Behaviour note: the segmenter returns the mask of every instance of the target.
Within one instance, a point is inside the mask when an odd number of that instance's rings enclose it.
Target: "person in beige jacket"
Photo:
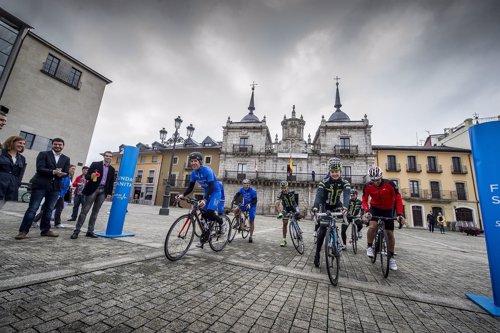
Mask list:
[[[438,212],[437,221],[438,224],[440,229],[441,234],[443,234],[445,233],[445,229],[447,225],[446,219],[442,214],[441,212]]]

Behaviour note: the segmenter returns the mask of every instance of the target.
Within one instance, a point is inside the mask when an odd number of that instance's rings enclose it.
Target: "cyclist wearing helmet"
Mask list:
[[[318,211],[320,208],[324,211],[334,211],[340,209],[347,209],[346,207],[349,201],[350,186],[349,182],[341,177],[341,173],[342,165],[339,159],[334,157],[329,160],[329,174],[319,183],[313,207],[313,211]],[[315,267],[319,267],[320,255],[321,250],[326,233],[327,227],[327,223],[321,223],[316,225],[317,235],[316,253],[315,254],[314,263]],[[343,194],[343,201],[340,200],[341,194]]]
[[[192,192],[196,182],[204,189],[204,194],[203,199],[199,201],[199,206],[202,211],[203,216],[210,221],[215,221],[222,225],[222,219],[214,213],[216,209],[217,211],[219,202],[221,199],[221,188],[214,172],[210,167],[202,165],[203,157],[201,153],[197,152],[192,152],[189,156],[189,161],[193,170],[190,177],[190,184],[183,194],[179,195],[180,199]],[[202,242],[198,247],[203,247]]]
[[[403,212],[403,204],[401,195],[395,183],[390,180],[382,178],[383,174],[380,168],[374,165],[370,169],[368,173],[371,181],[364,186],[362,200],[362,209],[366,212],[365,216],[369,223],[367,234],[367,244],[368,242],[367,255],[373,257],[373,252],[372,245],[377,229],[377,222],[371,216],[394,217],[394,210],[396,210],[397,219],[400,223],[404,223]],[[396,260],[393,257],[395,247],[394,228],[394,220],[384,221],[388,239],[389,263],[390,270],[397,270]]]
[[[249,232],[250,234],[249,239],[249,243],[253,243],[254,222],[256,214],[257,194],[256,190],[250,187],[251,183],[249,179],[244,179],[242,182],[243,186],[235,195],[233,199],[233,203],[237,205],[234,211],[235,215],[240,215],[242,211],[248,211],[249,220],[250,228]],[[241,231],[244,225],[240,225],[240,229]]]
[[[278,219],[282,219],[283,223],[283,230],[282,228],[283,235],[283,239],[279,246],[284,247],[287,245],[286,239],[288,223],[288,213],[292,212],[296,213],[297,219],[300,216],[298,206],[295,200],[295,195],[294,191],[289,191],[288,185],[288,181],[281,181],[280,183],[281,191],[277,198],[276,207],[279,213],[277,217]]]
[[[350,194],[350,198],[347,210],[347,214],[348,214],[347,218],[349,223],[355,223],[357,227],[358,231],[358,238],[361,238],[361,230],[363,226],[361,218],[362,212],[362,201],[357,198],[358,192],[356,189],[351,189]],[[348,244],[346,242],[347,238],[346,233],[348,226],[348,224],[342,223],[341,236],[344,244]]]

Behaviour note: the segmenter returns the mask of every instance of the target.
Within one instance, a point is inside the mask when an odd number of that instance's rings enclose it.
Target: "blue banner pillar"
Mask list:
[[[469,130],[473,160],[476,173],[476,182],[478,190],[480,206],[483,222],[493,295],[493,299],[488,297],[465,293],[466,296],[493,316],[500,316],[500,155],[497,150],[492,147],[498,143],[500,136],[500,121],[493,121],[473,126]]]
[[[110,238],[133,236],[135,235],[131,233],[123,233],[123,227],[128,204],[134,178],[135,170],[139,154],[139,150],[137,147],[129,146],[124,146],[120,167],[118,174],[109,217],[105,234],[104,232],[96,233],[100,236]]]

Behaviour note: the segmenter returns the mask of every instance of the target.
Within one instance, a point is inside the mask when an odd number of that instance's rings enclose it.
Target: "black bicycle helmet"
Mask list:
[[[284,180],[280,182],[280,186],[283,190],[283,188],[288,188],[288,182]]]
[[[192,152],[189,156],[189,161],[193,160],[194,159],[198,160],[201,163],[199,164],[203,164],[203,157],[201,153],[197,152]]]

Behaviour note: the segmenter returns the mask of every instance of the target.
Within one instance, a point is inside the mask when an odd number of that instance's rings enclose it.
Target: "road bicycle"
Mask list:
[[[389,263],[390,259],[388,247],[388,239],[387,232],[385,229],[385,221],[391,221],[397,219],[393,217],[388,217],[372,216],[371,220],[377,220],[377,231],[373,243],[372,242],[373,256],[371,259],[372,263],[375,263],[379,254],[381,266],[383,277],[387,278],[389,274]],[[402,227],[402,223],[398,221],[400,230]]]
[[[348,217],[351,218],[351,238],[350,242],[352,246],[354,254],[357,254],[357,241],[359,238],[358,227],[355,221],[362,220],[358,217],[350,216]]]
[[[236,234],[241,232],[242,237],[244,240],[248,236],[250,228],[248,215],[249,213],[247,208],[245,211],[241,210],[239,214],[236,214],[233,218],[231,222],[231,227],[229,231],[229,236],[228,241],[232,243],[232,241],[236,235]]]
[[[293,244],[298,253],[302,255],[304,252],[304,245],[303,234],[298,223],[297,214],[299,214],[294,212],[290,212],[288,213],[289,225],[289,234]]]
[[[317,213],[320,223],[328,223],[325,239],[325,258],[328,275],[332,285],[336,286],[338,282],[340,266],[340,256],[341,258],[343,244],[340,238],[337,223],[337,219],[342,218],[345,223],[347,223],[346,215],[342,212],[333,212],[327,211],[324,213]]]
[[[222,251],[228,242],[230,220],[226,215],[221,216],[222,220],[222,225],[213,221],[207,221],[200,212],[199,201],[191,198],[181,198],[191,205],[191,211],[187,214],[182,215],[174,221],[167,234],[164,245],[164,251],[166,256],[169,260],[174,261],[181,259],[188,251],[193,241],[195,235],[200,238],[201,245],[208,242],[212,250],[217,252]]]

